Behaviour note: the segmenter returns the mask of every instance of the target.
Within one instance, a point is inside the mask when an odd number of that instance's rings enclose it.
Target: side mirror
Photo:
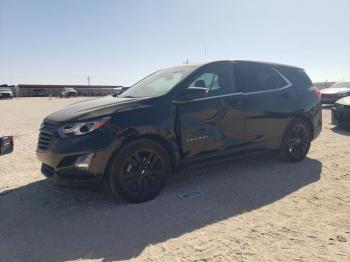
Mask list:
[[[121,94],[127,90],[128,89],[130,88],[128,87],[116,87],[118,88],[114,88],[112,96],[113,95],[115,97],[119,96]]]
[[[183,92],[185,93],[181,96],[181,100],[191,100],[201,98],[203,98],[207,96],[207,88],[203,87],[189,87]]]
[[[13,137],[11,136],[0,137],[0,155],[3,155],[11,153],[13,150],[14,144]]]
[[[119,96],[122,92],[122,88],[120,87],[116,88],[114,88],[112,92],[112,95],[115,97]]]

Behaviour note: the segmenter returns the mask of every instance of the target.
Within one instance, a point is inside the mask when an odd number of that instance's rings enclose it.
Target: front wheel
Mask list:
[[[148,201],[154,199],[161,191],[165,185],[168,177],[171,171],[171,166],[169,157],[167,152],[160,144],[147,140],[139,140],[126,145],[112,160],[111,166],[108,173],[108,178],[109,185],[113,194],[120,197],[127,202],[132,203],[139,203]]]
[[[288,126],[284,135],[282,141],[280,148],[280,155],[282,159],[292,162],[297,162],[303,160],[306,156],[309,150],[311,143],[312,137],[311,133],[311,129],[308,123],[301,119],[294,119]]]

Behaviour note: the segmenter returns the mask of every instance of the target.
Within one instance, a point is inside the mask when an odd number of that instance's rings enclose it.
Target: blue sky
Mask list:
[[[90,75],[92,84],[117,84],[128,85],[157,69],[179,64],[188,59],[190,62],[225,59],[243,59],[269,61],[295,65],[304,67],[314,81],[350,79],[350,0],[286,0],[254,0],[249,1],[223,0],[210,1],[206,0],[130,0],[126,1],[110,0],[31,0],[0,0],[0,83],[87,84],[86,75]]]

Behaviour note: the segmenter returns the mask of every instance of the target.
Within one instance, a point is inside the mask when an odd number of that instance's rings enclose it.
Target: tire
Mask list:
[[[308,153],[311,143],[312,138],[312,134],[310,126],[305,120],[297,118],[291,121],[287,127],[282,140],[280,147],[279,154],[281,159],[291,162],[296,162],[300,161],[304,159]]]
[[[153,200],[161,191],[164,187],[171,172],[171,163],[167,151],[159,144],[150,140],[138,140],[128,144],[111,159],[111,164],[107,174],[109,187],[114,196],[118,196],[125,201],[131,203],[139,203]]]

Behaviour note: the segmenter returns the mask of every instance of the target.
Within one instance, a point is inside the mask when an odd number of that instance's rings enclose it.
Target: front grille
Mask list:
[[[51,144],[53,142],[56,130],[60,127],[58,126],[47,122],[43,122],[40,129],[39,137],[37,147],[37,149],[43,151],[43,150],[47,150]]]

